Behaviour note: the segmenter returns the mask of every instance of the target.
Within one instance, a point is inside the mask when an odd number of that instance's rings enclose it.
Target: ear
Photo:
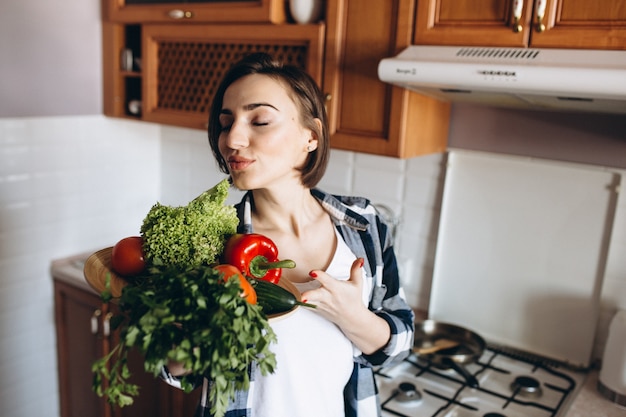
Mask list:
[[[316,132],[318,131],[322,132],[322,124],[320,119],[315,117],[314,122],[316,123],[317,127],[317,131],[315,130],[309,130],[310,134],[311,134],[308,140],[306,148],[307,152],[311,152],[318,148],[318,136]]]

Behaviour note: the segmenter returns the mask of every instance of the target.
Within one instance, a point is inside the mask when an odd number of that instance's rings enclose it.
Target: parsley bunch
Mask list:
[[[169,360],[182,363],[192,373],[182,378],[183,389],[187,392],[192,391],[199,375],[211,380],[209,396],[215,416],[223,416],[230,400],[234,398],[235,391],[249,388],[248,368],[254,361],[264,375],[273,372],[276,364],[275,356],[268,348],[277,339],[259,305],[248,304],[241,296],[238,280],[223,282],[221,274],[209,266],[199,266],[182,269],[178,267],[151,267],[146,275],[138,277],[124,288],[119,299],[119,313],[111,319],[111,326],[120,330],[120,342],[110,353],[93,364],[94,377],[93,386],[98,395],[107,397],[110,403],[122,406],[132,404],[134,396],[138,395],[138,387],[127,381],[130,375],[127,363],[127,353],[132,348],[137,348],[144,356],[145,369],[156,377]],[[107,302],[112,298],[109,291],[102,293],[103,301]]]

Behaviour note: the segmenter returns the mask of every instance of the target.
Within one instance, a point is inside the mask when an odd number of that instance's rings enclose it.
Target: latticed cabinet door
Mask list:
[[[224,73],[238,60],[248,53],[257,52],[267,52],[281,60],[304,68],[320,85],[322,78],[323,50],[325,29],[323,24],[307,25],[146,25],[142,27],[143,72],[142,76],[143,120],[189,128],[206,129],[211,100]]]

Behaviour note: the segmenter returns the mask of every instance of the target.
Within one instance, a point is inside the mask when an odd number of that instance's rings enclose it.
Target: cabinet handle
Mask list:
[[[91,317],[91,333],[95,335],[96,334],[98,333],[98,319],[102,313],[100,309],[96,309],[98,310],[95,310]]]
[[[546,0],[535,0],[535,30],[540,33],[546,29],[545,25],[543,22],[544,17],[547,3]]]
[[[113,315],[114,314],[110,312],[108,313],[107,313],[103,321],[103,334],[106,338],[107,337],[110,335],[110,319],[111,319]]]
[[[523,27],[520,22],[521,22],[521,18],[523,9],[523,0],[512,0],[512,10],[513,26],[512,28],[514,33],[518,33],[522,31]]]
[[[177,19],[192,18],[193,16],[193,12],[178,9],[174,9],[168,12],[168,16],[173,19]]]

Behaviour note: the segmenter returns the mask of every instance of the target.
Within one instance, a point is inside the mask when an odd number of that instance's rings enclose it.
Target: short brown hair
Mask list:
[[[236,81],[248,75],[257,74],[266,75],[284,84],[300,112],[301,123],[316,134],[318,139],[318,144],[316,149],[310,152],[304,165],[300,170],[303,185],[309,188],[314,188],[324,175],[329,158],[330,146],[329,130],[323,95],[313,78],[302,69],[292,65],[286,65],[274,60],[271,56],[265,53],[255,53],[245,57],[231,67],[222,80],[213,98],[209,117],[208,130],[209,143],[221,171],[228,174],[228,165],[219,151],[218,144],[221,128],[219,117],[223,104],[223,97],[228,87]],[[321,122],[321,127],[314,121],[317,117]]]

